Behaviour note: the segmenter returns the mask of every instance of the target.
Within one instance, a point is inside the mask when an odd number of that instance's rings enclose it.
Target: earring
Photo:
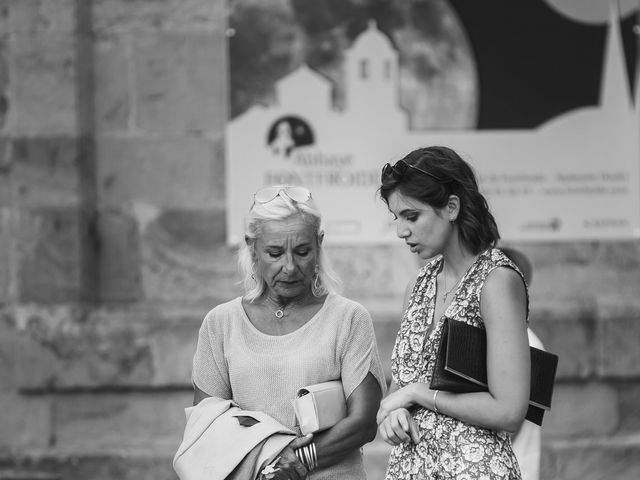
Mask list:
[[[255,266],[256,265],[252,264],[251,271],[251,279],[257,283],[255,276],[256,270],[255,271]]]
[[[321,283],[319,277],[319,267],[316,263],[315,269],[315,273],[312,284],[312,293],[316,296],[320,295],[321,289]]]

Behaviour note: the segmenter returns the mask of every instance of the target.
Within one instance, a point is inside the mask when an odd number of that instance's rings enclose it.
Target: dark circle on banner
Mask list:
[[[315,140],[314,132],[308,122],[300,117],[292,115],[280,117],[274,121],[269,129],[267,139],[267,143],[275,154],[289,156],[294,149],[303,146],[314,144]]]

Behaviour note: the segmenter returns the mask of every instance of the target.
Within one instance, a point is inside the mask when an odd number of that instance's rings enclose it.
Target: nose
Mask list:
[[[402,239],[406,238],[410,235],[410,231],[408,227],[404,223],[400,222],[397,223],[396,230],[397,236]]]
[[[286,273],[293,272],[295,268],[294,258],[292,254],[288,253],[283,256],[283,269]]]

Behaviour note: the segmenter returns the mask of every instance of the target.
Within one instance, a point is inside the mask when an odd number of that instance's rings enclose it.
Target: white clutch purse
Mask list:
[[[316,384],[305,387],[299,390],[293,403],[295,413],[301,433],[304,435],[324,430],[333,426],[347,415],[346,401],[342,384],[340,380],[335,380]]]

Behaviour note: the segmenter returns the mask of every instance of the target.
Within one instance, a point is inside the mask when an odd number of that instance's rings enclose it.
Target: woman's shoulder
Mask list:
[[[327,306],[327,310],[331,310],[333,311],[338,310],[362,313],[369,315],[368,310],[359,302],[353,299],[344,296],[340,294],[331,294],[326,298]]]
[[[492,277],[506,278],[510,277],[514,278],[514,271],[515,273],[515,278],[519,277],[526,284],[525,276],[518,266],[499,248],[491,248],[480,255],[479,260],[480,266],[480,270],[484,272],[484,277],[488,278],[490,273]]]
[[[242,311],[241,297],[237,297],[233,299],[217,305],[208,311],[204,318],[203,323],[210,328],[215,328],[232,322],[240,318]]]

